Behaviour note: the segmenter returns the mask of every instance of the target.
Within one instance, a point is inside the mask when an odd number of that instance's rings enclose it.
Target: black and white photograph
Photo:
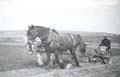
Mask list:
[[[0,0],[0,77],[120,77],[120,0]]]

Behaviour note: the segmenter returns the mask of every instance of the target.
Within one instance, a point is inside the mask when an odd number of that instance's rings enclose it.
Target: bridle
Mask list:
[[[45,47],[46,41],[49,36],[49,31],[48,34],[45,35],[40,37],[39,35],[40,34],[36,35],[37,37],[35,37],[34,41],[33,39],[31,43],[27,42],[27,44],[29,47],[29,52],[30,50],[33,54],[33,47],[31,47],[35,45],[35,39],[38,37],[41,41],[41,43],[40,47]],[[46,39],[46,40],[45,41],[45,39]]]

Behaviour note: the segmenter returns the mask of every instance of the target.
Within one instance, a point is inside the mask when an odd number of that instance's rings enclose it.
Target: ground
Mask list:
[[[100,64],[84,63],[80,63],[81,66],[77,68],[77,67],[67,70],[66,68],[66,70],[58,69],[44,69],[46,68],[45,66],[41,67],[40,68],[37,64],[35,55],[29,55],[27,52],[25,45],[0,45],[0,77],[19,77],[23,76],[24,77],[36,77],[40,76],[47,77],[45,76],[54,77],[64,77],[62,76],[79,77],[77,76],[82,77],[80,76],[85,77],[119,77],[120,75],[120,49],[118,48],[112,48],[113,55],[112,58],[112,62],[113,60],[112,64],[108,64],[104,65]],[[88,47],[88,51],[91,51],[93,47],[92,48]]]

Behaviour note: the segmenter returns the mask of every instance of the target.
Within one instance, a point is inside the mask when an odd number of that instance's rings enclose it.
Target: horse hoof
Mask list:
[[[38,63],[39,66],[43,66],[45,64],[43,63]]]
[[[112,64],[112,60],[110,60],[109,59],[108,64]]]
[[[112,64],[112,61],[111,61],[107,64]]]
[[[79,64],[77,64],[75,65],[79,67]]]
[[[65,68],[66,69],[71,69],[72,68],[72,64],[67,64]]]
[[[45,64],[40,60],[39,59],[38,64],[39,66],[43,66]]]
[[[65,69],[65,64],[61,63],[59,65],[61,69]]]
[[[31,55],[34,53],[32,52],[27,52]]]

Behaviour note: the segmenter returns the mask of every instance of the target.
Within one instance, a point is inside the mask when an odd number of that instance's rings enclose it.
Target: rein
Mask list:
[[[41,40],[49,36],[49,34],[48,34],[46,35],[45,35],[41,37],[39,37]]]

